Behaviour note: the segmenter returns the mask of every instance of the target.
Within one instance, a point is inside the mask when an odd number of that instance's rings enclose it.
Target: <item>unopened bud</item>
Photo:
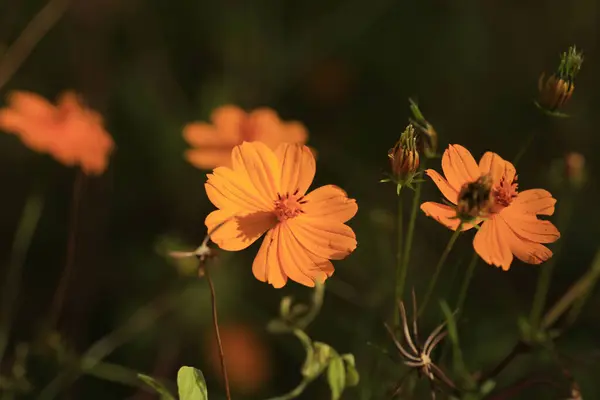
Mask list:
[[[431,124],[427,121],[416,103],[411,99],[409,99],[410,105],[410,109],[414,117],[410,120],[417,130],[417,149],[424,154],[426,158],[434,158],[437,156],[438,140],[437,133]]]
[[[463,222],[470,222],[479,217],[486,215],[491,205],[491,190],[492,188],[490,175],[484,175],[473,182],[465,183],[461,189],[458,196],[456,209],[458,218]]]
[[[556,114],[558,110],[564,107],[573,95],[575,87],[574,80],[581,67],[583,60],[582,53],[578,52],[575,47],[571,47],[569,50],[561,55],[561,62],[556,72],[548,77],[544,74],[541,75],[538,81],[539,99],[538,97],[537,105],[548,112]]]
[[[411,181],[414,176],[418,171],[419,165],[419,154],[417,150],[416,140],[414,127],[409,124],[394,147],[387,152],[391,162],[391,167],[393,175],[399,182],[406,181]]]

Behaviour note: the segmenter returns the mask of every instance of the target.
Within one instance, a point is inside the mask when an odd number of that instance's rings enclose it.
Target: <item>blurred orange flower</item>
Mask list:
[[[284,287],[288,278],[307,286],[314,286],[316,280],[323,281],[334,273],[334,269],[330,259],[343,259],[355,249],[357,244],[354,231],[344,223],[355,215],[358,208],[354,199],[349,199],[342,189],[333,185],[323,186],[305,195],[314,178],[316,167],[315,158],[307,146],[295,144],[281,144],[275,152],[261,142],[245,142],[232,151],[232,168],[218,167],[209,176],[205,186],[209,199],[219,209],[208,215],[205,222],[212,239],[220,248],[230,251],[242,250],[267,233],[253,264],[253,273],[258,280],[269,283],[277,288]]]
[[[284,122],[280,120],[276,112],[267,108],[261,108],[248,113],[238,107],[231,105],[227,105],[215,109],[211,115],[212,125],[204,122],[194,122],[185,126],[183,130],[183,137],[193,148],[186,151],[185,156],[190,163],[200,169],[210,169],[221,166],[231,167],[231,152],[234,147],[245,141],[261,141],[273,150],[281,143],[294,143],[303,144],[307,141],[308,135],[306,128],[300,123],[295,121],[289,122]]]
[[[0,109],[0,129],[18,135],[26,146],[35,151],[49,154],[62,164],[69,166],[79,165],[85,174],[96,175],[102,174],[107,167],[109,156],[114,146],[113,140],[103,127],[102,118],[98,113],[85,107],[73,92],[65,92],[59,98],[56,106],[37,94],[23,91],[17,91],[10,94],[8,98],[8,107]]]
[[[446,179],[430,168],[425,173],[433,180],[447,200],[457,206],[459,194],[467,185],[482,181],[482,177],[491,183],[490,202],[484,213],[471,224],[463,224],[463,230],[469,229],[483,221],[474,238],[474,248],[481,258],[489,264],[501,267],[504,271],[509,269],[514,256],[529,264],[539,264],[552,256],[552,252],[540,243],[552,243],[560,237],[560,233],[551,222],[538,219],[536,215],[553,215],[556,201],[548,191],[541,189],[532,189],[518,192],[517,175],[513,165],[493,152],[485,152],[478,165],[469,151],[459,145],[450,145],[442,156],[442,168]],[[457,229],[460,223],[455,207],[433,202],[426,202],[421,205],[421,209],[429,216],[453,230]]]
[[[271,356],[265,343],[251,326],[239,323],[232,325],[220,325],[220,333],[229,381],[233,389],[241,393],[248,395],[254,394],[261,389],[270,378],[272,373]],[[221,366],[218,345],[212,331],[206,344],[210,365],[218,378],[222,380]]]

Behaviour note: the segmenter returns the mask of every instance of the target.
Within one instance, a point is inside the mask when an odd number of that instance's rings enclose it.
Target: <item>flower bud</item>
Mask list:
[[[584,185],[585,179],[585,160],[584,156],[579,153],[572,152],[565,155],[565,172],[568,180],[574,187],[579,188]]]
[[[426,158],[434,158],[437,156],[438,138],[437,133],[433,127],[424,117],[417,104],[411,99],[409,99],[411,112],[412,112],[414,119],[411,119],[411,123],[417,128],[417,145],[418,151],[423,153]]]
[[[556,113],[559,109],[563,108],[572,96],[575,88],[574,82],[575,78],[581,67],[583,60],[582,53],[578,52],[575,47],[570,47],[569,50],[561,55],[561,62],[556,72],[548,77],[544,74],[541,75],[538,81],[539,98],[536,104],[543,109],[551,113]]]
[[[416,140],[414,127],[409,124],[394,147],[388,151],[388,157],[390,157],[392,173],[396,180],[400,182],[406,181],[410,182],[414,176],[418,172],[419,164],[419,154],[417,150]]]
[[[470,222],[477,218],[486,215],[491,205],[491,196],[492,190],[491,179],[488,175],[484,175],[479,178],[476,181],[464,184],[459,193],[456,207],[457,217],[463,222]]]

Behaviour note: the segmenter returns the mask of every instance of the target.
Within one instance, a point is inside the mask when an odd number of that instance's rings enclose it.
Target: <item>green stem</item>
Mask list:
[[[392,306],[392,311],[394,326],[400,326],[400,318],[398,313],[396,304],[401,301],[405,283],[406,271],[404,271],[402,260],[403,260],[403,205],[401,187],[400,187],[398,192],[397,215],[397,242],[396,265],[396,275],[394,297],[394,303]]]
[[[516,168],[516,166],[520,160],[524,155],[532,143],[536,135],[536,131],[533,131],[528,138],[525,143],[521,148],[518,153],[515,157],[513,161],[513,164]]]
[[[420,316],[426,308],[435,287],[443,266],[453,246],[461,232],[462,228],[462,222],[453,233],[437,264],[435,268],[434,274],[430,281],[425,295],[421,303],[418,313]]]
[[[324,298],[325,290],[325,284],[317,281],[314,289],[312,299],[312,303],[309,312],[302,319],[298,321],[297,325],[303,329],[305,329],[314,320],[321,310]]]
[[[294,399],[301,395],[312,380],[313,379],[305,378],[298,386],[289,392],[281,396],[270,398],[267,400],[289,400]]]
[[[117,364],[101,362],[91,369],[84,372],[88,375],[96,377],[96,378],[128,386],[142,388],[148,388],[138,377],[138,372],[123,366]]]
[[[579,279],[557,302],[546,314],[543,319],[541,324],[542,328],[547,329],[553,325],[569,308],[572,304],[580,298],[586,295],[600,277],[600,249],[596,254],[596,255],[588,272]]]
[[[456,307],[457,313],[455,320],[458,320],[459,316],[460,315],[467,296],[468,290],[470,286],[477,262],[479,258],[478,254],[474,250],[472,258],[469,263],[467,269],[465,276],[460,289]]]
[[[42,212],[44,202],[41,188],[35,187],[26,202],[18,225],[12,247],[12,254],[6,278],[2,292],[2,302],[0,318],[0,364],[3,359],[8,343],[13,316],[15,309],[15,304],[21,285],[22,271],[28,251]]]
[[[417,214],[419,209],[422,184],[418,183],[414,194],[411,208],[411,212],[406,239],[404,245],[400,269],[401,273],[400,279],[398,281],[397,294],[396,299],[401,300],[403,296],[405,287],[408,265],[410,258]],[[422,164],[422,168],[424,171],[426,159]]]

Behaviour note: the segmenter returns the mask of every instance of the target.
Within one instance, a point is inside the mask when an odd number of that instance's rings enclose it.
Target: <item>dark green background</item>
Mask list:
[[[237,1],[161,0],[74,0],[66,15],[39,44],[1,94],[13,89],[30,90],[53,99],[62,89],[77,89],[104,117],[117,146],[105,176],[86,180],[77,236],[76,268],[59,328],[79,353],[122,322],[137,308],[181,280],[172,264],[155,250],[162,237],[178,238],[192,248],[205,237],[204,218],[213,208],[203,190],[205,174],[184,162],[181,129],[188,121],[206,120],[214,107],[231,102],[247,109],[269,105],[285,119],[303,121],[310,133],[309,144],[319,152],[315,186],[332,183],[342,187],[359,203],[359,214],[349,223],[356,230],[359,246],[353,255],[336,264],[336,272],[329,282],[324,309],[308,332],[313,338],[355,355],[364,381],[343,398],[368,398],[367,387],[373,385],[373,398],[381,398],[401,371],[366,342],[389,345],[381,322],[390,314],[394,261],[395,188],[378,182],[388,167],[386,154],[408,122],[408,97],[414,97],[439,134],[441,146],[456,142],[469,148],[477,158],[489,149],[511,160],[532,132],[538,134],[518,168],[520,189],[544,187],[558,198],[557,214],[566,198],[573,198],[575,210],[567,226],[561,226],[563,247],[552,283],[551,300],[555,299],[587,268],[597,248],[600,222],[597,152],[599,148],[598,2],[593,0],[551,1],[336,0],[297,2],[278,0]],[[46,207],[27,261],[13,340],[29,341],[39,333],[64,264],[71,194],[75,172],[29,150],[12,134],[0,136],[0,261],[6,265],[16,224],[26,196],[37,179],[46,182]],[[515,261],[508,273],[482,263],[478,266],[460,329],[467,363],[473,371],[489,368],[508,352],[518,335],[516,315],[528,313],[539,268]],[[254,280],[250,265],[258,246],[221,259],[214,271],[222,320],[254,323],[272,345],[275,367],[272,382],[251,398],[263,398],[288,391],[298,383],[303,353],[293,337],[271,337],[263,330],[284,295],[309,296],[310,291],[292,282],[280,291]],[[151,374],[165,349],[174,348],[175,358],[161,368],[164,378],[174,380],[179,365],[193,365],[206,371],[211,399],[223,398],[222,390],[205,361],[201,346],[210,324],[209,296],[202,280],[171,314],[111,355],[108,360]],[[597,361],[600,348],[599,296],[592,296],[577,324],[558,343],[558,348],[577,359],[568,365],[580,380],[586,400],[600,396]],[[547,119],[533,106],[539,74],[556,69],[560,54],[574,43],[584,51],[585,60],[566,119]],[[419,214],[408,283],[421,291],[450,235],[443,226]],[[0,47],[11,44],[44,1],[0,1]],[[130,399],[136,389],[85,377],[63,393],[65,399]],[[579,193],[559,184],[551,166],[568,151],[581,152],[586,158],[588,182]],[[455,291],[471,252],[472,232],[461,237],[446,266],[441,289]],[[561,375],[547,360],[526,356],[500,376],[500,386],[531,374],[560,379]],[[36,388],[42,388],[57,370],[36,358],[30,366]],[[301,398],[326,400],[330,394],[321,379]],[[523,392],[523,399],[560,398],[539,387]],[[426,182],[423,200],[439,200],[440,194],[430,181]],[[375,357],[382,360],[375,384],[366,377]],[[433,327],[440,315],[431,313],[422,330]]]

